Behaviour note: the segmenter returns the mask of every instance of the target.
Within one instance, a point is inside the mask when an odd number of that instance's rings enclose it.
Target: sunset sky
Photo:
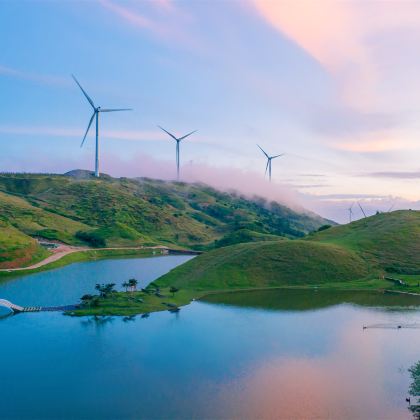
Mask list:
[[[179,135],[198,130],[181,145],[181,170],[186,180],[200,180],[226,187],[241,188],[257,193],[266,187],[272,197],[284,196],[342,222],[349,203],[360,198],[370,210],[388,208],[398,196],[398,206],[416,207],[420,198],[420,1],[275,1],[253,0],[231,1],[121,1],[102,0],[98,1],[0,1],[0,171],[63,172],[77,168],[93,169],[94,148],[93,129],[82,150],[79,146],[91,114],[90,107],[71,78],[73,72],[96,103],[105,107],[132,107],[135,111],[103,115],[101,122],[101,171],[114,175],[147,176],[170,179],[175,177],[175,143],[157,128],[158,124]],[[268,187],[263,179],[265,160],[256,143],[272,154],[286,153],[273,162],[273,183]]]

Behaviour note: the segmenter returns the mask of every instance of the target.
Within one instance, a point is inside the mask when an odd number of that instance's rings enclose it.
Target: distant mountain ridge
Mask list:
[[[109,246],[130,246],[160,244],[198,249],[208,249],[228,243],[265,240],[272,235],[276,237],[298,238],[330,222],[312,213],[298,213],[281,204],[256,197],[251,199],[237,193],[222,192],[203,184],[190,184],[182,182],[170,182],[145,178],[132,179],[126,178],[115,178],[103,174],[99,179],[94,177],[92,171],[74,170],[62,175],[40,174],[0,174],[0,266],[6,266],[18,256],[21,262],[25,260],[24,249],[28,249],[27,263],[42,254],[33,237],[58,240],[72,245]]]

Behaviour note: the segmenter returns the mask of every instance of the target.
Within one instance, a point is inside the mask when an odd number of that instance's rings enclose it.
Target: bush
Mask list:
[[[332,225],[327,224],[323,225],[320,228],[319,226],[318,232],[320,232],[328,229],[332,227],[330,226]]]
[[[78,231],[75,236],[79,239],[89,244],[94,247],[104,247],[106,246],[106,242],[103,237],[99,236],[97,232],[95,231]]]

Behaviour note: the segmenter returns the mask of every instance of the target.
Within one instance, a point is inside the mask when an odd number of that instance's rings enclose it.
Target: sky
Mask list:
[[[358,200],[369,214],[394,208],[420,208],[420,57],[417,53],[420,42],[420,2],[404,1],[219,0],[81,1],[2,1],[0,6],[0,171],[62,172],[77,168],[94,169],[94,129],[81,149],[80,144],[91,115],[90,106],[70,76],[75,75],[97,105],[114,108],[129,107],[134,111],[100,115],[100,171],[116,176],[147,176],[165,179],[175,179],[175,142],[159,129],[159,124],[179,137],[193,130],[199,130],[181,143],[181,177],[187,181],[203,181],[221,188],[235,188],[250,194],[258,194],[312,210],[340,222],[349,221],[348,207],[354,203],[354,219],[362,216]],[[271,155],[285,154],[273,161],[273,183],[264,178],[265,158],[256,143]]]

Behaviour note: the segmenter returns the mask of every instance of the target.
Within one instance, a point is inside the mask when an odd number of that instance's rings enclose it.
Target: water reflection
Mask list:
[[[216,303],[241,307],[257,308],[269,310],[277,310],[300,311],[321,309],[346,303],[356,305],[375,308],[376,307],[384,309],[388,311],[393,310],[402,311],[417,310],[420,306],[420,296],[385,293],[370,291],[340,291],[316,289],[311,290],[293,289],[272,289],[270,290],[244,291],[229,293],[217,293],[206,296],[203,300],[207,302]]]

